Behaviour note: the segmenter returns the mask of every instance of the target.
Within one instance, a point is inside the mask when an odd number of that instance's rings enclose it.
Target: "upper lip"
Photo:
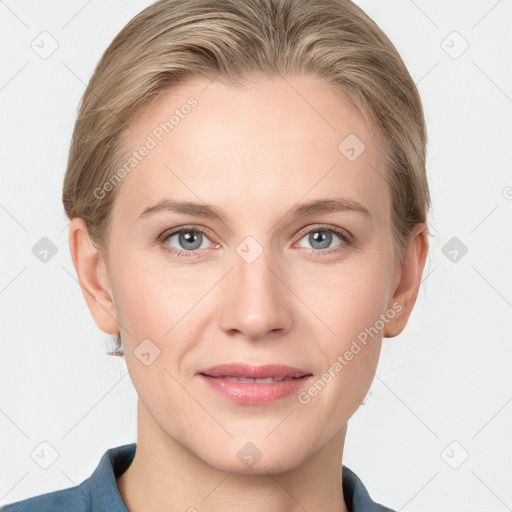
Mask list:
[[[232,363],[230,364],[223,364],[200,370],[198,373],[213,377],[240,377],[260,379],[279,376],[299,378],[311,374],[307,371],[297,368],[284,365],[273,364],[254,366],[242,363]]]

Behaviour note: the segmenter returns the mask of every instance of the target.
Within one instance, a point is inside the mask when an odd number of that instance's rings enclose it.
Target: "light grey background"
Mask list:
[[[366,402],[350,420],[344,462],[359,475],[375,500],[400,511],[503,511],[512,509],[512,356],[510,322],[512,315],[512,171],[512,1],[360,0],[356,1],[382,27],[400,51],[422,94],[429,132],[428,170],[433,200],[431,249],[418,302],[407,329],[397,338],[385,339],[377,375]],[[77,282],[67,243],[67,221],[61,203],[61,188],[78,101],[99,58],[119,29],[150,2],[139,0],[0,1],[0,42],[3,60],[0,69],[0,220],[2,239],[0,274],[1,355],[0,361],[0,505],[80,483],[92,473],[105,449],[136,440],[136,395],[122,359],[104,356],[111,339],[93,323]],[[32,251],[43,236],[51,240],[58,252],[43,263]],[[40,466],[52,463],[52,449],[42,442],[50,443],[58,457],[46,470]]]

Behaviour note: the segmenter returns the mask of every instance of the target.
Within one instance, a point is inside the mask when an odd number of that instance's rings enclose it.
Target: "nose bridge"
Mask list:
[[[237,246],[233,256],[233,271],[229,273],[228,279],[225,285],[225,301],[222,313],[222,328],[226,331],[238,331],[248,338],[255,340],[263,337],[269,332],[277,330],[285,331],[289,329],[291,320],[290,301],[290,293],[281,281],[285,277],[278,278],[283,268],[269,246],[265,247],[252,236],[248,236]]]

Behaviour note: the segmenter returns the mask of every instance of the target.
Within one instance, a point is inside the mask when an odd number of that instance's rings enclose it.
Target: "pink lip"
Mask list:
[[[252,366],[239,363],[235,364],[224,364],[201,370],[198,374],[210,387],[232,402],[243,404],[258,405],[272,402],[298,391],[313,374],[301,369],[282,365],[274,365]],[[235,377],[246,378],[263,379],[272,377],[289,379],[265,383],[250,382],[252,383],[234,381],[229,379]]]

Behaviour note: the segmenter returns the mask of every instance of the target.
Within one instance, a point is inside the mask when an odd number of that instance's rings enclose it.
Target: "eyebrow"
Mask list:
[[[225,221],[225,216],[220,209],[212,205],[204,203],[186,202],[176,201],[168,199],[163,199],[153,206],[148,207],[139,215],[139,219],[144,218],[157,213],[165,212],[186,214],[196,216],[200,216]],[[369,210],[358,202],[347,198],[335,198],[331,199],[316,200],[304,203],[298,203],[291,208],[288,213],[296,217],[302,217],[309,216],[313,214],[322,214],[341,211],[350,211],[359,212],[364,214],[370,216]]]

